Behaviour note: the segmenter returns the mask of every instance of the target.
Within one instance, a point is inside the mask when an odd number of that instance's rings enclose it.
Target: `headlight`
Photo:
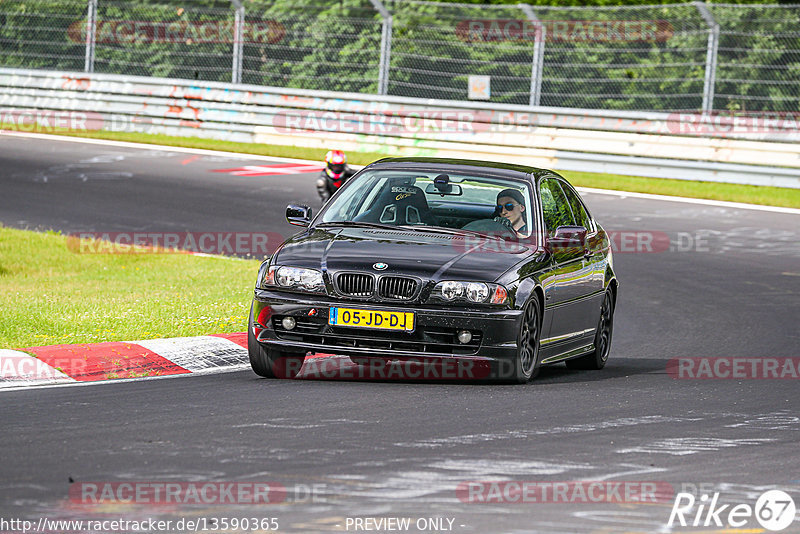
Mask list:
[[[437,285],[437,288],[440,288],[442,297],[446,300],[453,300],[458,297],[462,296],[464,293],[464,284],[460,282],[452,281],[446,281],[448,282],[443,282]]]
[[[319,270],[283,266],[279,267],[272,266],[267,271],[262,282],[262,287],[283,287],[281,288],[318,292],[323,292],[325,287],[322,274]]]
[[[465,293],[468,300],[474,302],[484,302],[487,298],[489,294],[489,290],[488,286],[484,283],[469,283],[466,287]]]
[[[497,304],[505,304],[508,296],[507,291],[504,287],[497,284],[489,284],[482,282],[448,281],[438,282],[431,294],[432,298],[448,301],[465,301],[474,303]]]

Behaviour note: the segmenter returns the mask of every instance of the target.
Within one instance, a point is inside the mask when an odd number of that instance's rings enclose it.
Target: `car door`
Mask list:
[[[546,305],[553,308],[553,318],[548,338],[542,340],[542,345],[563,343],[569,345],[579,343],[582,337],[589,335],[594,315],[590,298],[593,292],[592,285],[592,264],[584,259],[584,251],[578,247],[552,250],[552,270],[547,276],[553,287]],[[546,233],[551,236],[555,234],[556,229],[561,226],[575,226],[580,224],[574,215],[568,197],[561,185],[561,181],[554,177],[544,177],[539,184],[539,194]],[[565,351],[571,348],[565,345]]]
[[[570,184],[563,181],[559,181],[570,205],[577,225],[587,227],[586,252],[584,256],[584,269],[589,272],[587,284],[590,314],[587,329],[596,327],[598,321],[603,295],[607,262],[605,251],[605,245],[603,237],[599,235],[597,226],[579,195]]]

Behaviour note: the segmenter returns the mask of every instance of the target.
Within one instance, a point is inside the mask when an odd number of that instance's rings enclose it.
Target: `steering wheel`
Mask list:
[[[500,217],[496,217],[493,219],[481,219],[473,221],[462,227],[462,229],[493,235],[496,235],[505,239],[516,239],[517,235],[507,218]]]

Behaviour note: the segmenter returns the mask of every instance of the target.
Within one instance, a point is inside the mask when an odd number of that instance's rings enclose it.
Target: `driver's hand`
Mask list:
[[[510,220],[504,217],[500,216],[496,216],[493,220],[512,230],[513,230],[513,226]]]

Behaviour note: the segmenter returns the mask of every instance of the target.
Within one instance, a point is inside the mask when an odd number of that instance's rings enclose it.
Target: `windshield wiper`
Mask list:
[[[392,225],[377,223],[358,221],[333,221],[329,222],[325,222],[315,225],[318,227],[351,227],[372,228],[394,230],[398,230],[400,227]]]
[[[331,221],[317,224],[316,227],[351,227],[372,228],[399,231],[410,231],[426,233],[438,233],[452,235],[462,235],[467,234],[492,239],[503,239],[499,236],[491,235],[471,230],[448,228],[450,227],[434,226],[390,225],[386,224],[360,221]]]
[[[453,230],[440,227],[412,226],[408,225],[391,225],[382,223],[378,223],[357,221],[332,221],[318,224],[317,227],[332,227],[336,226],[345,227],[358,227],[384,229],[402,232],[402,231],[429,232],[439,232],[440,228],[444,230],[451,231]]]
[[[416,231],[436,233],[441,233],[451,235],[461,235],[466,234],[493,239],[501,239],[499,236],[491,235],[471,230],[450,228],[449,227],[435,226],[400,226],[399,228],[415,230]]]

